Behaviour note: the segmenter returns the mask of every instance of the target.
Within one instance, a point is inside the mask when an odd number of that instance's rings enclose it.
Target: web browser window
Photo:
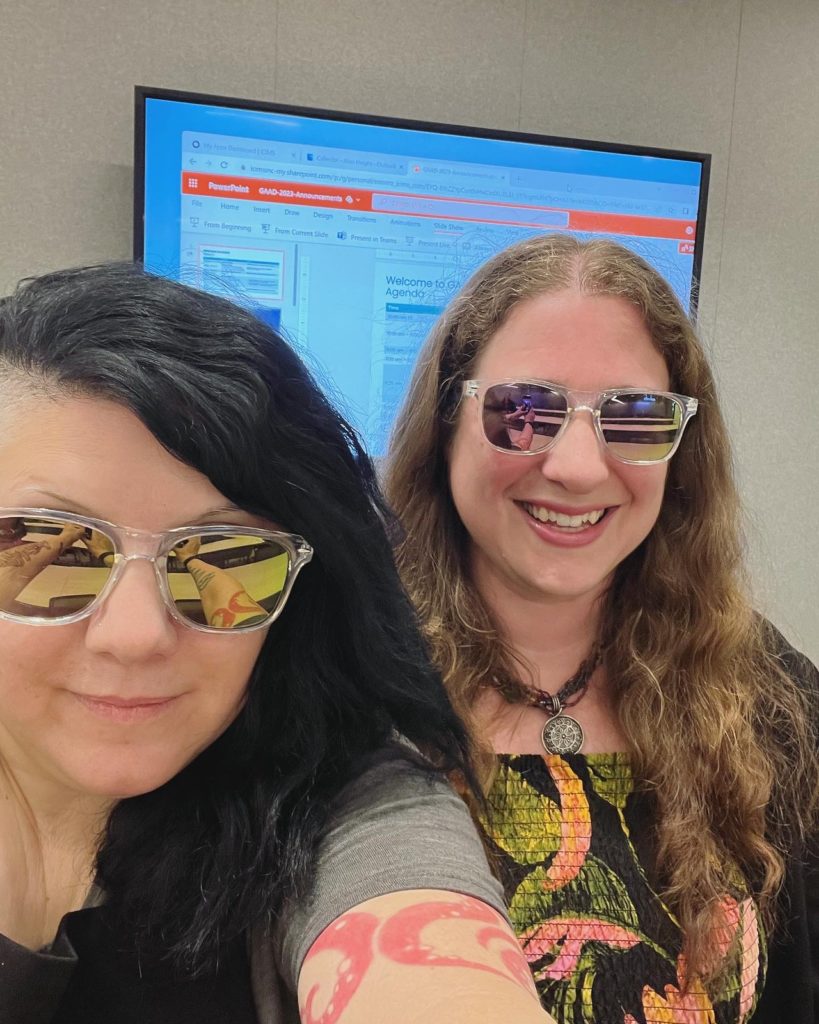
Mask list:
[[[374,455],[383,455],[395,414],[405,394],[419,348],[441,310],[474,270],[499,250],[528,235],[564,230],[584,238],[611,237],[635,250],[660,270],[687,306],[691,298],[696,252],[704,207],[702,161],[463,134],[336,120],[330,118],[147,97],[144,112],[144,194],[143,257],[148,268],[249,305],[301,349]]]

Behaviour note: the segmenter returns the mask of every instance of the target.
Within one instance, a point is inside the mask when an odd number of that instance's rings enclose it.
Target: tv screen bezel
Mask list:
[[[145,225],[145,183],[146,167],[145,154],[146,100],[153,99],[276,114],[427,132],[628,155],[653,157],[693,162],[701,164],[701,178],[696,219],[689,314],[696,321],[699,297],[710,177],[711,154],[615,142],[581,139],[502,129],[462,125],[302,106],[138,85],[135,89],[133,259],[140,262],[144,259]]]

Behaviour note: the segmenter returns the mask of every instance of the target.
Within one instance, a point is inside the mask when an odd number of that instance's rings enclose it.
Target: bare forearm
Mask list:
[[[212,625],[231,626],[253,617],[266,614],[264,609],[248,595],[246,591],[230,573],[217,567],[210,565],[199,557],[195,556],[187,560],[186,566],[197,587],[207,622]]]
[[[59,541],[50,539],[43,541],[24,543],[0,552],[0,607],[3,607],[15,599],[23,588],[47,565],[54,561],[62,551],[62,546]]]

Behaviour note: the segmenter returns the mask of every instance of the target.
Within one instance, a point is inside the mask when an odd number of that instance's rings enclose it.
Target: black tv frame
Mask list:
[[[141,261],[144,255],[145,143],[145,100],[157,99],[288,115],[437,133],[605,152],[683,160],[700,163],[702,170],[694,243],[691,300],[688,314],[696,321],[710,179],[711,154],[663,148],[478,127],[315,108],[137,85],[135,90],[134,151],[134,217],[133,250],[134,260]]]

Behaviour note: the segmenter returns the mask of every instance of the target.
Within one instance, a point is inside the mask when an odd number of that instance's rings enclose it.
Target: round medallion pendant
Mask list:
[[[584,739],[584,735],[581,725],[573,718],[563,714],[558,714],[547,721],[543,727],[542,734],[542,745],[548,753],[560,755],[577,753],[581,749]]]

